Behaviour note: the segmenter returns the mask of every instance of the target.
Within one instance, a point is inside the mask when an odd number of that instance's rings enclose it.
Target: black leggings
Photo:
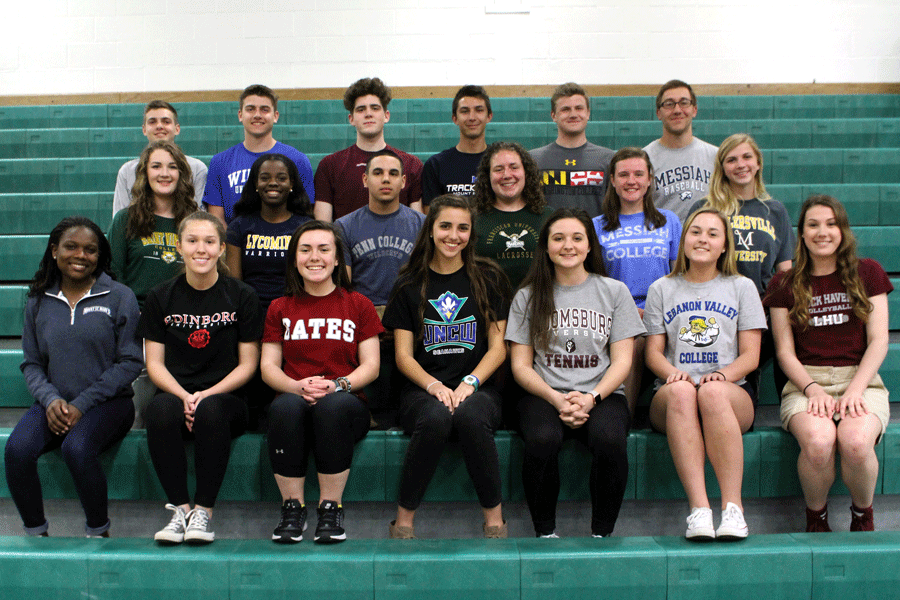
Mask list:
[[[418,388],[406,391],[401,399],[399,421],[403,426],[406,434],[411,436],[402,472],[398,503],[403,508],[409,510],[417,509],[437,468],[442,453],[453,432],[458,437],[467,470],[473,482],[482,508],[494,508],[501,503],[501,480],[494,434],[501,424],[501,396],[493,387],[479,389],[461,403],[453,413],[437,398]]]
[[[350,468],[355,444],[365,437],[369,429],[370,419],[368,407],[358,396],[345,392],[335,392],[320,399],[312,406],[299,395],[284,393],[275,398],[269,410],[268,442],[269,454],[274,473],[286,477],[306,477],[310,448],[315,456],[317,472],[324,474],[338,474]]]
[[[227,469],[231,448],[231,440],[243,434],[247,427],[248,415],[247,405],[240,397],[229,393],[217,394],[206,397],[198,404],[194,415],[193,432],[188,432],[184,418],[184,406],[182,400],[170,393],[160,393],[153,398],[144,411],[149,451],[155,470],[169,502],[177,506],[190,503],[187,479],[187,459],[184,440],[195,439],[195,467],[197,483],[195,504],[211,508],[215,506],[216,499]]]
[[[554,533],[556,525],[556,510],[560,486],[558,458],[564,439],[573,437],[586,443],[593,457],[589,480],[592,508],[591,530],[593,534],[606,536],[612,533],[624,496],[628,474],[627,438],[630,425],[630,415],[625,397],[620,394],[613,394],[598,403],[590,412],[588,421],[581,428],[571,429],[561,420],[555,407],[544,399],[528,395],[519,400],[520,430],[524,441],[523,486],[537,536]]]

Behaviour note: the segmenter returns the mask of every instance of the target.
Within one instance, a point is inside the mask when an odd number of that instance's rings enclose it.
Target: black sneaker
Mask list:
[[[343,542],[346,538],[346,534],[343,525],[344,514],[342,506],[332,501],[325,500],[321,503],[317,509],[318,517],[318,523],[316,528],[314,542],[327,544]]]
[[[307,529],[307,511],[306,507],[301,505],[298,500],[294,499],[285,500],[281,508],[281,518],[272,535],[272,540],[277,543],[297,543],[302,541],[302,533]]]

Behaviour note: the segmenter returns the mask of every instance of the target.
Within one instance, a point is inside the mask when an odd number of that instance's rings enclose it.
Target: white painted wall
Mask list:
[[[0,95],[8,95],[239,89],[258,81],[275,88],[344,87],[361,76],[379,75],[391,86],[485,84],[553,84],[572,79],[584,84],[660,83],[676,76],[694,83],[900,82],[900,2],[889,0],[411,0],[5,0],[3,9],[4,33],[0,40]]]

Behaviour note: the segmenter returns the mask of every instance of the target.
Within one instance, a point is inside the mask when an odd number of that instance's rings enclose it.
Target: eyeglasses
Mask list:
[[[693,105],[693,102],[689,99],[683,98],[677,102],[670,99],[663,102],[659,105],[659,108],[663,108],[667,110],[672,110],[677,105],[683,109],[686,109]]]

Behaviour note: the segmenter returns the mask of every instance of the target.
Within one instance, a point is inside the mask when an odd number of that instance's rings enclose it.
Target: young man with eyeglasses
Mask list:
[[[650,155],[655,181],[654,201],[657,208],[671,210],[684,222],[692,205],[707,194],[708,187],[713,171],[717,148],[693,136],[692,123],[697,114],[697,99],[690,85],[680,80],[671,80],[662,86],[656,98],[656,115],[663,125],[663,134],[661,138],[652,142],[643,149]]]

